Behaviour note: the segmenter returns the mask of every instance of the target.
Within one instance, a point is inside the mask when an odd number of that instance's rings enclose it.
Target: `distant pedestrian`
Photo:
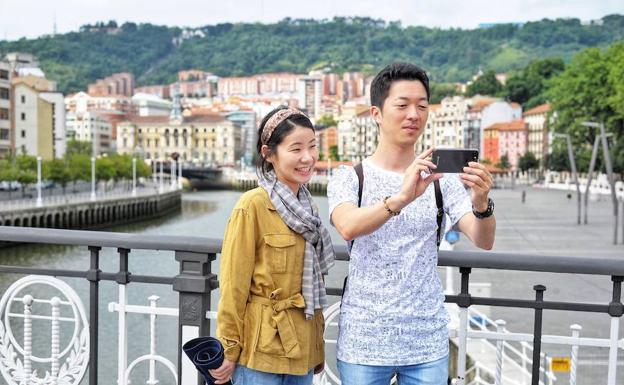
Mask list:
[[[521,198],[521,202],[524,203],[525,203],[526,199],[526,191],[524,190],[522,190]]]

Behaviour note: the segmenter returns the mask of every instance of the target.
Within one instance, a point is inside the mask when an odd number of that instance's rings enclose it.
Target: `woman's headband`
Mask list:
[[[261,141],[263,144],[267,144],[274,130],[285,120],[289,118],[294,115],[304,115],[302,112],[294,108],[286,108],[280,110],[272,115],[268,120],[265,125],[263,129],[261,137]]]

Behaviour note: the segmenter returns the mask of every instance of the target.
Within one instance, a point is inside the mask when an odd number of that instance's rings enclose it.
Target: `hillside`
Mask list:
[[[485,29],[436,29],[421,27],[404,27],[395,22],[388,23],[368,18],[335,18],[331,20],[298,20],[286,19],[274,24],[221,24],[189,30],[146,24],[126,23],[118,27],[115,22],[83,26],[80,31],[34,39],[0,42],[0,54],[15,51],[28,52],[37,56],[49,79],[58,81],[60,90],[66,93],[85,89],[88,83],[116,72],[129,71],[136,75],[138,85],[156,84],[174,81],[177,71],[191,68],[209,71],[221,76],[237,76],[268,72],[289,71],[303,73],[312,69],[329,68],[333,71],[363,71],[372,73],[390,61],[406,60],[418,63],[428,70],[435,81],[466,81],[480,68],[506,71],[521,68],[536,58],[560,57],[567,61],[579,51],[587,47],[605,47],[624,38],[624,15],[610,15],[586,26],[577,19],[543,20],[522,25],[504,24]]]

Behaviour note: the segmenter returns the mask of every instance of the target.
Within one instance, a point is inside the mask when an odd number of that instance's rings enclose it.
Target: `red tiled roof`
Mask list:
[[[523,116],[534,115],[546,113],[550,110],[550,104],[546,103],[541,105],[540,105],[529,110],[525,112],[524,112]]]
[[[365,107],[358,111],[356,116],[359,118],[364,117],[371,116],[370,111],[371,110],[367,107]]]
[[[481,110],[487,106],[491,104],[496,100],[492,99],[480,99],[471,107],[469,111],[472,112],[480,111]]]
[[[520,119],[516,120],[510,122],[496,123],[484,129],[487,130],[510,131],[520,131],[525,130],[527,126],[524,120]]]

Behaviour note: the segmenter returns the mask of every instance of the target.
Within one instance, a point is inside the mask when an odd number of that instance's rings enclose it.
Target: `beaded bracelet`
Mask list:
[[[390,206],[387,205],[387,201],[390,197],[391,196],[386,196],[383,200],[383,204],[385,209],[390,215],[395,216],[399,215],[401,211],[402,210],[394,211],[388,207]]]

